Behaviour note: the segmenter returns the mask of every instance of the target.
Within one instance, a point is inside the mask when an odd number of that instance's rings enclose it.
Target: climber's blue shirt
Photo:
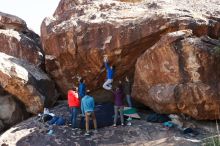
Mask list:
[[[114,70],[110,68],[109,64],[107,63],[109,62],[105,62],[105,66],[107,71],[107,79],[113,79],[114,74]]]
[[[78,90],[79,95],[81,98],[85,96],[86,92],[86,85],[84,83],[80,83],[78,89]]]

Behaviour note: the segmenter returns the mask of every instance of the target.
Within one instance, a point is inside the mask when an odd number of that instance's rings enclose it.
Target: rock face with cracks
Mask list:
[[[27,28],[25,21],[13,15],[8,14],[0,12],[0,74],[0,132],[19,122],[25,119],[30,116],[30,113],[35,114],[43,110],[43,107],[51,106],[56,102],[57,98],[57,94],[54,82],[40,69],[44,69],[44,54],[39,36],[31,30]]]
[[[45,63],[46,69],[57,84],[61,91],[64,93],[75,84],[79,76],[85,77],[88,88],[92,89],[96,89],[103,84],[105,77],[105,73],[103,73],[103,60],[104,56],[108,56],[110,64],[114,64],[116,67],[115,81],[127,75],[134,76],[133,97],[158,112],[163,113],[183,113],[191,116],[197,119],[219,119],[219,114],[218,85],[219,81],[218,64],[218,58],[215,48],[218,44],[217,38],[220,36],[220,13],[219,8],[220,2],[217,0],[201,0],[194,2],[187,0],[178,1],[174,0],[165,1],[163,0],[94,0],[62,0],[52,17],[45,18],[41,26],[41,33],[42,41],[45,53]]]
[[[43,66],[44,62],[44,55],[41,44],[39,36],[32,31],[27,28],[25,21],[15,16],[8,14],[0,12],[0,42],[1,46],[0,48],[0,52],[2,52],[15,57],[27,60],[29,62],[38,66]]]
[[[42,111],[44,107],[46,107],[50,106],[54,104],[57,98],[57,95],[54,83],[53,82],[42,70],[24,60],[20,59],[7,55],[3,53],[0,53],[0,84],[3,89],[12,95],[13,95],[20,101],[25,105],[27,111],[31,113],[36,114]]]
[[[45,53],[46,70],[48,71],[63,93],[66,93],[69,88],[75,83],[77,77],[82,76],[86,78],[87,84],[91,89],[95,89],[100,86],[104,82],[105,74],[100,73],[103,66],[103,56],[105,55],[109,57],[110,64],[116,65],[116,80],[127,74],[133,74],[134,68],[137,58],[158,41],[161,37],[167,33],[185,29],[191,29],[194,35],[199,36],[208,35],[214,38],[218,37],[220,33],[219,14],[219,1],[216,0],[209,3],[202,0],[196,2],[196,6],[187,0],[179,1],[172,0],[170,1],[157,0],[141,1],[125,1],[107,0],[103,1],[95,0],[84,0],[78,1],[62,0],[52,17],[45,18],[41,27],[41,35]]]
[[[220,60],[219,55],[216,51],[216,47],[220,42],[207,37],[200,37],[202,38],[193,37],[191,31],[186,30],[184,31],[173,32],[163,36],[154,46],[149,49],[137,60],[133,88],[133,96],[140,101],[154,110],[160,113],[183,113],[191,116],[197,119],[220,119],[220,99],[219,92],[220,74],[219,70],[220,66]]]
[[[19,122],[27,118],[28,114],[24,109],[24,105],[17,100],[16,99],[16,98],[6,92],[1,88],[0,89],[0,132]]]

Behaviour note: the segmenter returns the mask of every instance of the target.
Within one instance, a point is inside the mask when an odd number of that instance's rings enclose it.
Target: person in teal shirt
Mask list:
[[[89,130],[89,120],[91,116],[93,121],[94,126],[94,130],[95,128],[94,132],[97,132],[97,122],[94,110],[95,106],[94,98],[92,96],[86,95],[82,98],[81,103],[81,107],[82,115],[86,116],[85,117],[85,121],[86,131],[85,135],[88,136],[86,135],[90,135]]]

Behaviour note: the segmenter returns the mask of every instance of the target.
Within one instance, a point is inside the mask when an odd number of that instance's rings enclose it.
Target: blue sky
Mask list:
[[[7,13],[18,16],[19,17],[26,21],[28,27],[35,31],[35,32],[39,34],[40,32],[40,27],[41,23],[45,17],[50,16],[53,14],[60,0],[0,0],[0,11],[6,13]]]

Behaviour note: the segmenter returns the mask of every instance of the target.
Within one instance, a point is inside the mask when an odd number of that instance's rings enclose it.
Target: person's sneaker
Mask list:
[[[88,136],[90,135],[89,132],[87,132],[83,135]]]
[[[98,133],[98,130],[96,129],[92,132],[94,133]]]
[[[121,123],[121,126],[124,126],[124,123]]]
[[[131,122],[129,122],[128,121],[127,126],[131,126]]]
[[[116,127],[116,124],[113,124],[113,127]]]
[[[51,135],[53,134],[53,130],[51,128],[51,131],[50,129],[48,133],[46,134]]]

